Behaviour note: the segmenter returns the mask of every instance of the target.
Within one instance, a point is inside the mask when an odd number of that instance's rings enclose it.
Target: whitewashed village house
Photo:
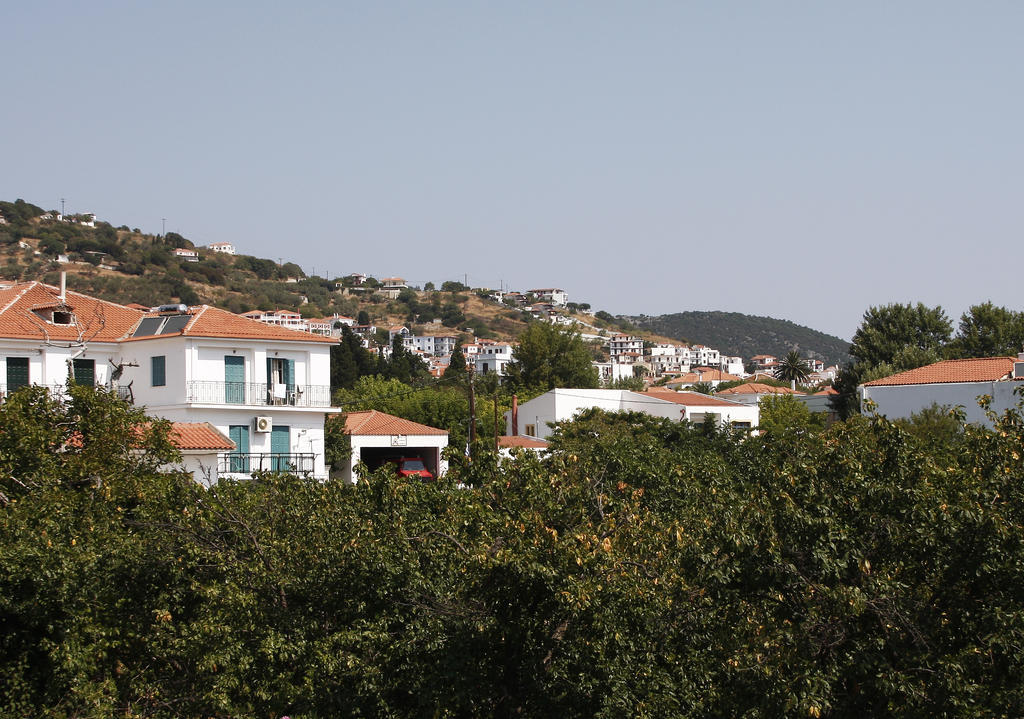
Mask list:
[[[248,477],[254,471],[290,470],[326,479],[324,456],[324,418],[330,406],[329,351],[335,340],[258,322],[209,306],[168,305],[156,311],[138,310],[36,282],[0,286],[0,390],[5,394],[27,384],[45,385],[60,392],[71,375],[76,383],[111,388],[127,400],[143,406],[148,414],[181,423],[208,423],[233,443],[234,449],[217,453],[217,466],[209,468],[212,482],[218,476]]]

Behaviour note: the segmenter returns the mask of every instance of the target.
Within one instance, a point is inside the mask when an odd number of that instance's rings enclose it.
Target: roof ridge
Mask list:
[[[29,283],[19,292],[15,295],[9,303],[0,310],[0,314],[2,314],[13,306],[17,302],[36,284],[41,284],[35,281]]]

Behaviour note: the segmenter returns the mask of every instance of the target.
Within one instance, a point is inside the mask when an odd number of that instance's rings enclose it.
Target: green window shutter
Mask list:
[[[289,396],[295,389],[295,373],[294,360],[285,360],[285,382]]]
[[[271,434],[271,453],[278,456],[272,457],[271,471],[289,471],[291,467],[288,456],[291,452],[290,441],[290,427],[274,425],[272,429]]]
[[[6,360],[6,376],[7,392],[9,393],[29,384],[29,359],[20,357],[8,357]]]
[[[95,386],[95,360],[89,359],[73,359],[73,372],[74,382],[80,385],[91,386]]]
[[[239,356],[225,356],[224,360],[225,364],[225,403],[232,404],[244,404],[245,396],[245,373],[244,358]]]
[[[235,443],[236,447],[230,454],[229,467],[229,472],[249,472],[249,429],[248,425],[231,425],[229,428],[229,438]]]
[[[166,356],[155,356],[151,358],[151,366],[152,386],[166,386]]]

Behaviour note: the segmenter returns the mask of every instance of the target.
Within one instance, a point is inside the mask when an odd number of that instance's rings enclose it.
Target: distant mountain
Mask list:
[[[665,336],[712,347],[727,355],[743,357],[745,361],[757,354],[769,354],[781,357],[794,348],[804,355],[822,359],[827,364],[838,364],[848,361],[849,343],[841,339],[786,320],[721,311],[690,311],[658,316],[632,316],[623,318],[637,326]]]

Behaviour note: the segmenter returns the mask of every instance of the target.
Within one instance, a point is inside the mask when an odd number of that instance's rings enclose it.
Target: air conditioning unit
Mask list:
[[[272,432],[272,418],[268,416],[256,416],[253,421],[253,427],[255,432],[262,433]]]

